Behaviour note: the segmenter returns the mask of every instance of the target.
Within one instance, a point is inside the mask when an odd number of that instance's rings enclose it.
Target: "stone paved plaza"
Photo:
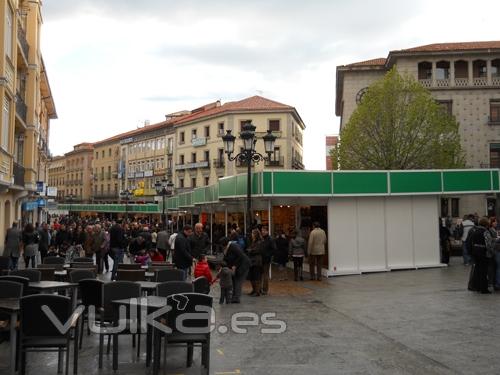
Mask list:
[[[241,305],[218,305],[218,297],[215,305],[217,326],[228,325],[232,314],[243,311],[259,313],[273,312],[288,325],[286,332],[281,334],[262,334],[259,327],[248,327],[248,334],[224,333],[215,332],[212,336],[211,374],[221,375],[238,374],[326,374],[500,374],[500,357],[498,353],[500,333],[500,294],[482,295],[468,292],[465,287],[469,269],[461,265],[459,258],[454,258],[449,268],[416,270],[337,277],[321,282],[272,281],[270,296],[254,298],[245,296]],[[111,356],[105,357],[104,370],[97,371],[98,340],[96,335],[84,337],[84,348],[80,353],[79,373],[86,375],[95,373],[112,374]],[[151,373],[144,366],[144,354],[138,362],[134,357],[130,337],[120,337],[119,374],[140,374]],[[161,369],[160,374],[200,374],[200,352],[195,349],[194,366],[189,369],[184,368],[185,348],[169,348],[167,369]],[[28,374],[56,374],[56,356],[52,354],[32,354],[29,358]],[[9,345],[3,342],[0,346],[0,365],[5,366]],[[217,287],[211,292],[217,297]],[[3,367],[0,373],[4,374],[8,371]]]

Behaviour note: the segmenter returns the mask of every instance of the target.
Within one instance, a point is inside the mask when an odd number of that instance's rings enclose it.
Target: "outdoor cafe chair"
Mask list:
[[[184,281],[184,271],[177,269],[164,269],[156,271],[155,276],[155,282],[177,281]]]
[[[157,341],[154,346],[155,355],[154,366],[158,366],[161,349],[161,338],[165,337],[164,358],[164,365],[166,369],[166,359],[167,349],[172,346],[187,346],[187,355],[186,366],[191,367],[193,359],[193,350],[195,346],[201,347],[201,362],[204,367],[207,374],[210,374],[210,334],[212,308],[213,298],[205,294],[193,293],[183,293],[174,295],[167,297],[167,304],[170,308],[164,319],[164,323],[170,328],[171,333],[165,333],[167,331],[157,330],[156,335]],[[181,322],[190,332],[188,333],[177,325]],[[178,319],[184,315],[193,317],[189,319]],[[158,368],[154,368],[152,373],[157,373]]]
[[[127,264],[123,263],[119,263],[118,266],[118,270],[122,269],[125,270],[140,270],[141,268],[141,264],[139,263],[133,263]]]
[[[94,263],[94,261],[92,257],[77,257],[72,260],[72,263]]]
[[[10,257],[6,256],[0,256],[0,275],[7,273],[10,267]]]
[[[84,305],[84,310],[82,322],[80,326],[81,330],[79,346],[81,349],[82,345],[84,325],[85,321],[87,321],[87,331],[90,336],[90,328],[88,318],[89,307],[94,306],[96,314],[99,314],[102,307],[102,295],[104,282],[95,278],[95,274],[94,277],[83,279],[78,281],[81,300],[81,305]],[[70,273],[70,279],[73,272],[87,271],[89,270],[75,270]]]
[[[100,325],[101,331],[99,335],[99,369],[101,369],[103,364],[103,354],[104,336],[106,335],[105,328],[108,327],[112,327],[116,319],[117,308],[112,303],[112,301],[124,299],[137,298],[141,298],[141,288],[140,284],[128,281],[116,281],[114,282],[104,283],[102,290],[102,298],[100,318]],[[132,334],[133,348],[135,345],[135,334],[131,333],[129,329],[130,325],[128,319],[129,315],[127,315],[126,329],[118,335]],[[139,335],[137,346],[137,355],[139,355],[140,349],[140,337]],[[109,352],[109,340],[112,336],[108,334],[108,354]],[[118,348],[113,347],[113,350],[118,350]]]
[[[63,263],[59,264],[53,263],[54,264],[50,263],[46,264],[39,264],[37,265],[37,269],[54,269],[58,271],[60,271],[64,269],[64,265]]]
[[[193,285],[191,282],[179,281],[166,281],[168,282],[163,282],[157,285],[156,295],[162,297],[167,297],[171,295],[182,293],[193,293]]]
[[[14,276],[19,276],[28,278],[30,282],[40,282],[41,280],[41,274],[40,270],[34,269],[24,269],[22,270],[18,270],[12,271],[8,274]]]
[[[20,324],[20,344],[19,342],[20,353],[21,369],[20,374],[24,375],[26,371],[27,355],[28,352],[66,352],[65,367],[65,373],[68,374],[69,368],[70,343],[72,338],[73,330],[75,339],[74,348],[73,373],[77,375],[78,361],[78,351],[77,347],[78,337],[78,327],[79,314],[73,310],[72,302],[70,298],[64,296],[44,294],[21,297],[20,304],[21,315]],[[58,318],[59,322],[66,322],[70,321],[70,328],[65,332],[61,332],[42,309],[43,306],[47,306],[54,315]],[[58,366],[58,373],[61,368],[62,364],[59,360],[63,357],[59,355]]]
[[[0,281],[9,281],[22,284],[23,286],[23,295],[29,295],[28,290],[30,281],[28,278],[19,276],[9,275],[5,275],[7,276],[0,276]]]
[[[192,281],[195,294],[196,293],[209,294],[210,290],[210,285],[208,281],[205,276],[200,276]]]
[[[117,280],[120,281],[145,281],[145,275],[146,271],[142,269],[134,270],[118,269],[117,272]]]
[[[71,283],[78,283],[82,280],[87,279],[94,279],[96,278],[96,274],[94,270],[92,269],[70,269],[69,272],[69,278]]]
[[[53,265],[64,265],[65,261],[65,259],[64,257],[54,256],[48,256],[44,258],[42,263],[48,265],[48,264]]]
[[[41,275],[41,281],[54,281],[55,279],[55,274],[53,273],[57,270],[54,268],[39,268],[38,270],[40,271]]]
[[[21,298],[23,291],[23,284],[18,282],[8,281],[4,280],[0,280],[0,299],[5,298]],[[10,315],[8,314],[0,313],[0,331],[7,329],[9,328]]]

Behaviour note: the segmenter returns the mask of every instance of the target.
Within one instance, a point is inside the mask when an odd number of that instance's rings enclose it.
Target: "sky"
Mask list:
[[[496,0],[484,0],[478,8],[471,7],[470,1],[447,1],[416,0],[412,2],[381,0],[375,2],[354,0],[216,0],[212,1],[194,0],[43,0],[42,51],[59,119],[51,120],[50,149],[53,155],[59,155],[72,150],[73,145],[83,142],[93,142],[142,126],[147,120],[152,124],[164,120],[166,114],[185,109],[189,110],[219,99],[224,103],[256,95],[260,95],[295,107],[306,125],[304,137],[304,162],[307,170],[325,170],[325,134],[338,134],[339,120],[335,115],[335,82],[336,66],[386,56],[389,51],[433,43],[487,40],[500,40],[498,21],[500,2]]]

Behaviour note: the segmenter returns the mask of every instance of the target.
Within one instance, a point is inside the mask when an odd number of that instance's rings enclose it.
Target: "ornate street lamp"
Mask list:
[[[165,227],[167,222],[166,218],[165,209],[165,198],[172,195],[174,190],[174,184],[170,181],[165,178],[164,178],[160,181],[162,182],[156,180],[155,187],[157,194],[162,196],[162,222]]]
[[[227,130],[226,135],[222,136],[225,152],[228,156],[228,160],[232,161],[236,160],[243,164],[246,163],[247,169],[247,222],[246,235],[249,236],[251,232],[253,219],[251,201],[251,168],[253,162],[257,163],[261,161],[269,160],[274,152],[276,136],[273,135],[271,130],[268,130],[266,135],[263,137],[266,157],[256,151],[255,147],[257,140],[255,137],[255,131],[256,127],[251,123],[247,123],[242,126],[242,130],[240,134],[240,138],[243,142],[243,151],[233,156],[231,156],[234,152],[235,141],[236,137],[231,134],[231,130]]]
[[[121,198],[125,201],[125,218],[127,222],[128,220],[128,203],[132,194],[132,193],[130,190],[126,189],[124,191],[123,189],[120,193]]]

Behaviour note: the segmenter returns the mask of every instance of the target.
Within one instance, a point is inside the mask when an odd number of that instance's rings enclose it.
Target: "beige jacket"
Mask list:
[[[325,254],[327,239],[326,234],[324,230],[320,228],[314,228],[310,233],[308,243],[308,255],[323,255]]]

